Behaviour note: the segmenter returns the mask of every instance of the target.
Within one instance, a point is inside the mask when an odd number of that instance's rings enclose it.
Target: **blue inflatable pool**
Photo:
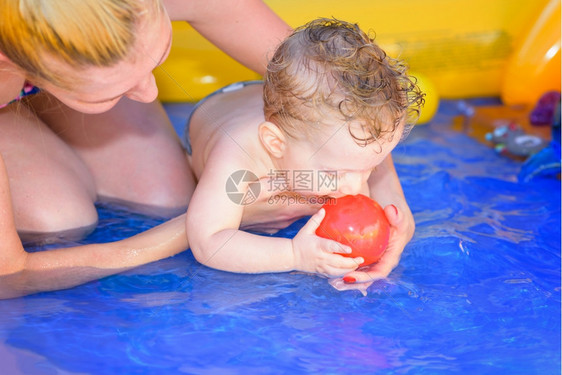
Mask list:
[[[407,140],[398,146],[394,154],[398,171],[417,223],[416,235],[405,250],[401,262],[388,279],[374,284],[365,298],[357,291],[337,292],[322,278],[299,273],[248,275],[233,274],[209,269],[197,263],[189,252],[127,272],[65,291],[46,293],[0,302],[0,373],[5,374],[408,374],[549,374],[560,372],[560,264],[560,180],[539,178],[529,183],[518,182],[521,163],[501,157],[491,148],[449,129],[456,105],[444,102],[432,124],[416,127]],[[101,207],[99,228],[83,242],[109,241],[131,235],[160,223],[159,219],[138,215],[112,207]],[[185,104],[166,107],[180,130],[185,117]],[[302,221],[277,235],[294,236]]]

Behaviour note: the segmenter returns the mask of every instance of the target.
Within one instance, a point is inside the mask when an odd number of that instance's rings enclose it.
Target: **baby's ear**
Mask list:
[[[259,125],[259,129],[258,130],[260,139],[263,145],[270,154],[274,157],[279,158],[283,156],[285,150],[286,144],[286,138],[284,134],[278,126],[271,122],[266,121]]]

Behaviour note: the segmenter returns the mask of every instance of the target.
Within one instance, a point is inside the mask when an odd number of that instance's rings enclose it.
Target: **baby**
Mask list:
[[[389,57],[356,25],[333,19],[317,19],[299,28],[278,47],[268,67],[264,82],[247,82],[231,85],[212,94],[197,105],[188,122],[186,133],[189,159],[198,182],[190,202],[187,214],[187,236],[194,255],[199,262],[213,268],[240,273],[280,272],[296,270],[332,277],[332,285],[339,289],[366,289],[374,279],[385,277],[397,265],[403,248],[413,235],[414,225],[394,169],[390,153],[417,118],[424,96],[406,73],[405,65]],[[391,224],[391,240],[386,253],[376,265],[358,270],[363,258],[347,258],[336,253],[350,252],[349,248],[334,241],[316,236],[315,231],[325,214],[321,206],[335,198],[360,192],[380,202]],[[313,215],[293,239],[262,236],[245,231],[272,233],[286,227],[297,219]]]

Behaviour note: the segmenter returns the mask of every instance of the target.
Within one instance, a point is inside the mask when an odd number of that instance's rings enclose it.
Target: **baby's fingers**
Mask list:
[[[317,213],[313,215],[301,229],[300,232],[308,234],[315,234],[315,233],[325,216],[325,209],[321,208]]]
[[[329,253],[350,254],[353,250],[348,246],[333,240],[320,238],[322,239],[319,239],[320,243],[320,247],[325,251]]]
[[[350,254],[353,250],[348,246],[344,245],[335,241],[324,239],[322,239],[321,246],[322,250],[328,253],[328,264],[341,269],[353,270],[357,269],[358,266],[364,262],[364,257],[356,257],[344,256],[341,254]]]
[[[331,278],[338,277],[342,277],[357,269],[358,265],[362,263],[362,258],[349,258],[337,255],[334,255],[330,262],[323,266],[323,270],[321,273],[326,276]]]

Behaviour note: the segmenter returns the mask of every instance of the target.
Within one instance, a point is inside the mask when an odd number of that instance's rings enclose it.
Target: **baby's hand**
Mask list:
[[[391,226],[390,238],[388,246],[381,259],[376,263],[369,266],[363,267],[359,270],[349,273],[342,278],[338,278],[330,280],[330,284],[339,290],[345,290],[356,289],[361,291],[365,296],[367,293],[367,288],[375,281],[381,279],[386,278],[394,268],[398,265],[404,248],[411,238],[415,227],[413,217],[406,215],[398,210],[394,205],[388,205],[384,210]]]
[[[335,241],[319,237],[314,233],[325,216],[325,210],[321,209],[314,215],[313,215],[292,240],[293,249],[293,253],[297,270],[314,273],[329,277],[337,277],[356,270],[359,264],[363,263],[364,259],[360,257],[354,258],[350,258],[342,256],[336,253],[351,253],[351,248]]]

